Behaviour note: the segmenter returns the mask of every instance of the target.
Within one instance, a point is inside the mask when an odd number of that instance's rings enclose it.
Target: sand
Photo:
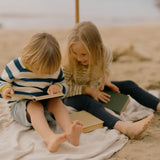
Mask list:
[[[160,91],[160,28],[160,24],[154,24],[156,25],[133,26],[106,27],[99,27],[104,43],[112,48],[114,55],[114,60],[112,67],[111,80],[132,80],[136,82],[140,86],[146,90],[153,89]],[[159,160],[160,158],[160,113],[155,113],[155,116],[151,124],[147,130],[142,134],[138,140],[129,140],[127,144],[118,152],[111,157],[110,160]],[[21,55],[21,51],[24,45],[29,38],[34,34],[38,32],[48,32],[52,34],[56,37],[60,44],[63,53],[66,42],[66,38],[67,34],[70,30],[70,28],[60,28],[58,29],[20,30],[12,30],[0,29],[0,56],[1,54],[0,63],[0,73],[4,68],[6,63],[15,58]]]

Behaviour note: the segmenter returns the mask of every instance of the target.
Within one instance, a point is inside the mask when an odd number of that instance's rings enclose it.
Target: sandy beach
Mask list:
[[[160,93],[160,72],[159,74],[160,66],[160,24],[156,24],[154,25],[130,26],[98,27],[102,36],[104,43],[112,48],[114,55],[114,61],[112,65],[111,80],[133,80],[143,88],[147,90],[158,90]],[[160,113],[155,113],[155,116],[148,129],[140,136],[139,140],[129,140],[127,144],[119,151],[108,160],[160,160],[160,146],[159,148],[160,141]],[[59,42],[63,54],[66,42],[66,38],[67,34],[70,30],[70,28],[65,28],[42,30],[17,30],[5,29],[1,28],[0,31],[0,73],[4,68],[6,63],[15,58],[21,55],[21,51],[23,47],[27,40],[34,34],[38,32],[47,32],[52,34],[56,37]]]

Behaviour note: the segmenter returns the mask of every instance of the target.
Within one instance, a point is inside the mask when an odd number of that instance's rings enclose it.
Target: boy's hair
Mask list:
[[[60,66],[61,62],[61,54],[59,45],[57,41],[51,34],[45,33],[38,33],[31,37],[31,38],[24,48],[23,49],[21,58],[24,65],[30,70],[36,73],[41,74],[52,74],[56,72]]]
[[[72,67],[78,65],[76,64],[76,60],[73,58],[72,49],[72,45],[77,42],[81,42],[89,53],[89,66],[88,68],[91,74],[92,74],[93,70],[93,67],[96,66],[97,72],[97,77],[100,76],[102,76],[103,78],[104,72],[104,51],[105,49],[102,40],[101,36],[96,26],[91,22],[81,22],[74,27],[70,34],[68,38],[68,49],[67,47],[68,61],[69,68],[73,73],[74,67]],[[91,76],[92,78],[92,75]]]

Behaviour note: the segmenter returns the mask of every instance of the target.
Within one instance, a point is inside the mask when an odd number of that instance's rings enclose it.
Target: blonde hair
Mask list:
[[[24,48],[23,49],[21,59],[22,59],[22,63],[30,70],[37,73],[42,74],[52,74],[56,72],[60,66],[61,62],[61,54],[59,45],[56,39],[51,35],[47,33],[38,33],[31,37],[31,38]]]
[[[74,74],[74,70],[75,70],[78,63],[73,57],[72,50],[72,45],[73,45],[77,42],[81,42],[89,53],[89,64],[88,69],[91,74],[91,81],[93,77],[93,70],[94,68],[94,73],[97,73],[96,74],[96,77],[102,76],[100,77],[104,78],[105,69],[104,64],[104,51],[105,49],[102,40],[101,36],[97,28],[93,23],[89,22],[82,22],[78,24],[72,29],[72,30],[68,38],[68,42],[67,53],[68,60],[66,64],[65,65],[69,67],[70,71]],[[96,72],[95,72],[95,68],[96,70]]]

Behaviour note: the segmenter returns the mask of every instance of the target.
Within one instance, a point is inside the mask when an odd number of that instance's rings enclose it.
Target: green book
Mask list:
[[[110,100],[108,103],[101,102],[103,106],[107,108],[112,110],[113,111],[118,114],[122,114],[120,113],[123,112],[129,102],[129,96],[124,94],[115,92],[110,90],[106,90],[103,92],[105,92],[110,95],[111,95]]]

